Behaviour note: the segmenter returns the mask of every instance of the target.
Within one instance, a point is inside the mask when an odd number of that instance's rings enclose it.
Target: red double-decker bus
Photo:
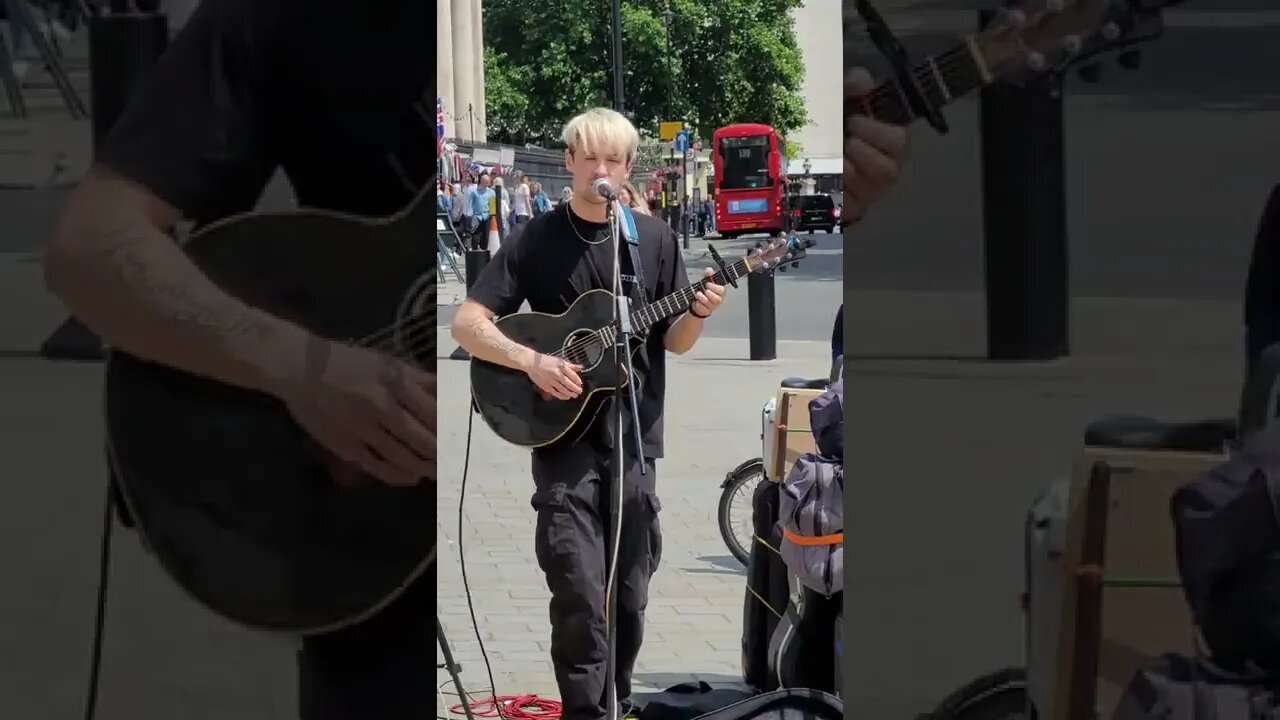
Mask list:
[[[716,230],[722,237],[731,238],[750,233],[780,233],[783,229],[783,199],[786,188],[784,142],[775,129],[768,125],[755,123],[742,123],[722,127],[714,131],[712,138],[712,153],[714,172],[713,186]]]

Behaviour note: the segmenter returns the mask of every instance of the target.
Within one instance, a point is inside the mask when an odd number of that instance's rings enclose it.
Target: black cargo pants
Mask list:
[[[581,441],[565,448],[533,453],[532,473],[536,488],[531,502],[536,511],[535,554],[550,591],[551,657],[563,706],[562,720],[599,720],[606,716],[607,703],[605,682],[608,653],[606,629],[606,548],[605,525],[610,517],[600,511],[601,495],[612,486],[611,452]],[[649,583],[660,562],[662,544],[653,460],[642,477],[638,458],[627,457],[623,480],[622,533],[615,581],[617,585],[616,684],[620,703],[630,698],[632,673],[642,642]]]

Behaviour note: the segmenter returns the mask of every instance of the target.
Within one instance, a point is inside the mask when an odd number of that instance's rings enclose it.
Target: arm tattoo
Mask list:
[[[513,353],[521,347],[519,343],[514,342],[499,331],[490,332],[486,326],[492,322],[482,319],[478,319],[472,323],[472,330],[477,339],[499,352],[509,355]]]
[[[262,318],[244,308],[236,302],[199,286],[206,279],[193,272],[184,272],[155,252],[153,244],[159,236],[149,237],[150,229],[118,228],[110,232],[105,243],[105,265],[115,270],[120,284],[139,300],[146,303],[166,320],[179,323],[226,338],[254,342],[263,340],[269,330]],[[178,270],[176,274],[189,276],[187,280],[173,278],[171,270]],[[156,267],[165,263],[172,267]]]

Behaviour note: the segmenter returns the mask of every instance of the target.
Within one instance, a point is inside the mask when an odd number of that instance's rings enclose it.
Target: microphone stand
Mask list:
[[[606,536],[606,634],[608,647],[605,684],[608,720],[620,720],[616,683],[617,650],[616,601],[618,587],[617,562],[621,537],[623,494],[625,466],[623,390],[620,384],[613,391],[614,449],[610,490],[601,494],[601,517],[605,520]],[[606,205],[608,221],[614,244],[614,361],[617,377],[627,379],[626,392],[629,398],[631,422],[641,474],[647,473],[638,415],[637,384],[630,351],[630,342],[634,332],[631,321],[630,300],[623,287],[621,275],[621,259],[624,248],[621,229],[622,215],[617,209],[617,198],[611,198]],[[633,267],[633,272],[638,278],[640,269]]]

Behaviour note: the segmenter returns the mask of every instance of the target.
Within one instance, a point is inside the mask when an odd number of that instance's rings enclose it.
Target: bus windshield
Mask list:
[[[773,185],[768,166],[770,149],[770,137],[765,135],[746,137],[724,137],[720,139],[719,145],[723,168],[722,176],[718,180],[719,188],[727,190],[765,188]]]

